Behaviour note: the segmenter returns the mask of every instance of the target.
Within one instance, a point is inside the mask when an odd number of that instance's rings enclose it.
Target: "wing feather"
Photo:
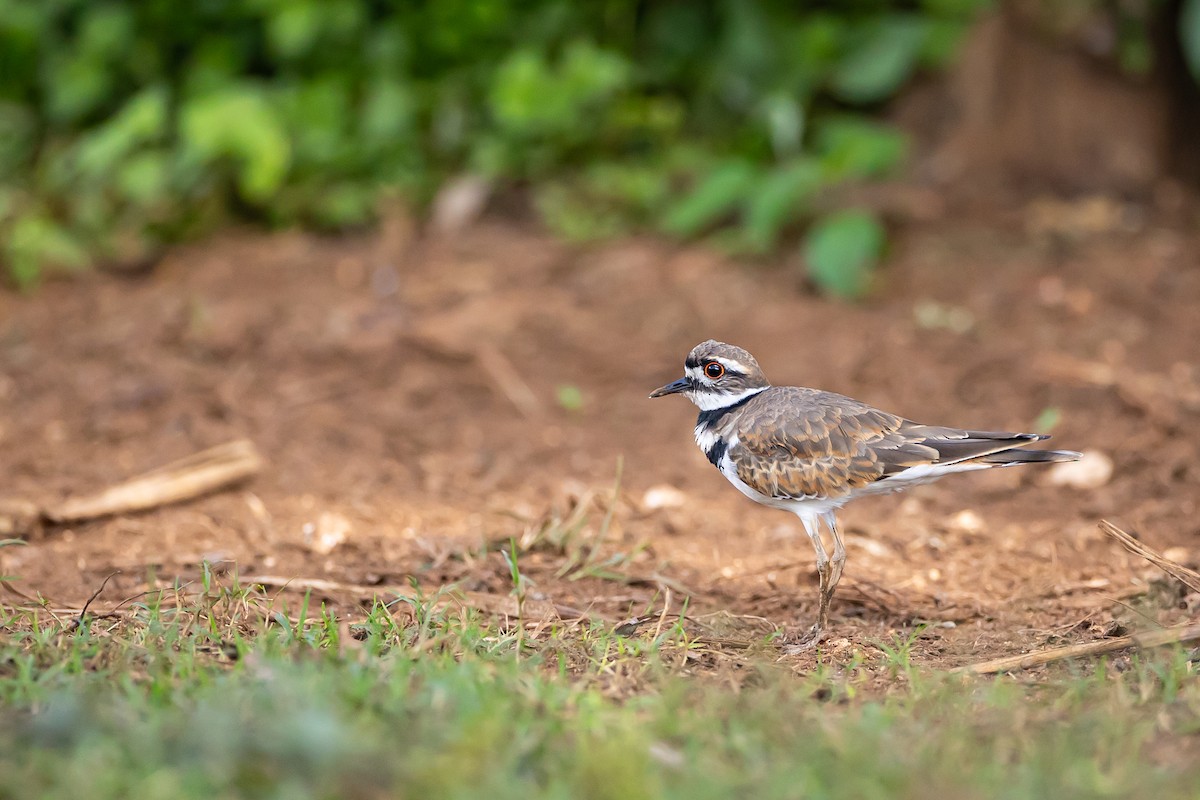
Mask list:
[[[918,424],[838,394],[797,387],[774,387],[748,400],[735,432],[736,442],[729,450],[739,478],[760,493],[773,498],[840,498],[915,467],[956,464],[977,459],[988,466],[1038,459],[1007,459],[1002,453],[1047,437],[1032,434],[976,431]]]

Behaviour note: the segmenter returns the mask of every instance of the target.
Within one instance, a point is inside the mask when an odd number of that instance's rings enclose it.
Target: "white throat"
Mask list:
[[[768,387],[757,387],[744,390],[740,393],[731,395],[689,391],[686,396],[702,411],[712,411],[726,408],[741,402],[750,397],[765,391]]]

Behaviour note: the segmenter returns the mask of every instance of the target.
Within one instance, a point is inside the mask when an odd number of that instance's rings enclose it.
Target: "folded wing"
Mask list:
[[[915,483],[924,483],[953,472],[1029,463],[1042,463],[1077,459],[1080,454],[1069,451],[1027,450],[1021,448],[1048,437],[1037,434],[977,431],[918,424],[841,395],[796,387],[781,387],[754,397],[745,417],[748,423],[739,432],[731,454],[739,479],[768,497],[838,499],[853,494],[893,491]]]

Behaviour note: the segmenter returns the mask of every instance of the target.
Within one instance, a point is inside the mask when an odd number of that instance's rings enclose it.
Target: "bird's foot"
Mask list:
[[[828,631],[818,623],[813,625],[808,631],[798,635],[785,635],[782,641],[782,652],[786,655],[798,655],[812,650],[828,637]]]

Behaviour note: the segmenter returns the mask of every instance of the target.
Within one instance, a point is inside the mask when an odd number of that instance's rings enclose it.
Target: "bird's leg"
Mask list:
[[[816,563],[819,579],[819,604],[817,620],[810,632],[811,644],[816,644],[820,639],[822,633],[828,625],[828,618],[829,600],[832,594],[830,584],[832,565],[820,536],[819,521],[814,517],[801,516],[801,520],[812,543],[816,554]]]
[[[846,558],[846,553],[841,535],[838,528],[834,511],[829,511],[822,514],[822,518],[832,535],[834,541],[833,552],[830,562],[831,573],[825,589],[828,595],[824,603],[827,607],[841,578]]]

